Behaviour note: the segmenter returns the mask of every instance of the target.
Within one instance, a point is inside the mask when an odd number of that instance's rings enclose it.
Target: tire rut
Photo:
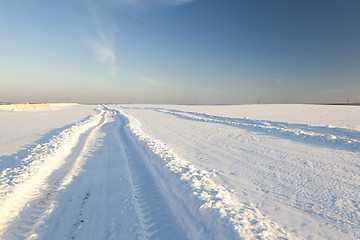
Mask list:
[[[187,239],[186,233],[180,226],[177,219],[173,215],[156,182],[150,170],[145,162],[147,160],[141,150],[129,137],[125,130],[126,125],[124,119],[115,111],[118,116],[117,121],[119,121],[119,126],[117,130],[117,134],[120,143],[124,143],[120,146],[124,151],[124,156],[126,160],[134,196],[133,197],[133,201],[136,206],[135,209],[137,209],[145,234],[144,238],[149,239]]]
[[[72,172],[76,166],[78,160],[83,158],[86,153],[86,147],[88,143],[87,141],[91,134],[99,129],[105,123],[105,111],[101,115],[101,119],[98,124],[88,129],[80,135],[78,140],[69,153],[65,158],[64,163],[59,168],[54,170],[47,178],[38,178],[36,184],[35,193],[36,198],[24,203],[25,206],[13,221],[6,228],[0,238],[9,239],[35,239],[37,235],[34,232],[38,225],[42,223],[42,219],[51,212],[54,204],[53,203],[58,191],[62,189],[63,185],[67,178],[72,177]]]

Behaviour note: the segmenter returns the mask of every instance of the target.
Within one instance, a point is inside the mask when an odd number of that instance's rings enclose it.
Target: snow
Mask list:
[[[359,173],[360,131],[360,108],[347,106],[285,105],[205,106],[153,105],[114,105],[104,106],[65,105],[33,111],[0,111],[0,239],[246,239],[351,239],[360,238],[360,178]]]
[[[342,117],[337,113],[338,106],[326,106],[327,112],[323,106],[301,105],[293,105],[289,114],[301,110],[303,114],[298,113],[296,118],[287,116],[287,119],[293,118],[292,122],[276,122],[277,115],[280,111],[275,108],[285,109],[290,106],[276,105],[255,106],[258,112],[258,120],[238,114],[247,108],[249,112],[250,106],[140,106],[129,105],[123,111],[137,119],[146,133],[156,139],[160,139],[182,159],[190,161],[199,170],[216,173],[214,179],[223,185],[227,185],[234,189],[238,199],[245,203],[252,203],[262,212],[289,232],[300,238],[317,239],[346,239],[359,236],[359,144],[360,132],[349,127],[358,125],[359,121],[353,107],[342,106]],[[314,110],[316,106],[322,114],[323,122],[319,127],[315,125],[320,117],[314,116],[312,121],[310,112],[316,115]],[[342,128],[339,122],[350,123]],[[252,116],[256,116],[256,110],[252,110]],[[259,116],[268,115],[266,120]],[[325,127],[330,124],[337,127]],[[187,107],[190,111],[185,111]]]
[[[317,105],[291,104],[258,104],[256,105],[223,105],[219,106],[203,105],[145,105],[148,107],[154,107],[192,112],[198,112],[211,114],[233,118],[247,118],[257,120],[262,120],[298,124],[306,124],[310,126],[320,126],[325,127],[329,126],[335,128],[345,128],[360,131],[360,112],[358,106]],[[133,107],[140,107],[144,105],[130,105]]]
[[[46,109],[50,108],[53,109],[57,109],[73,105],[77,105],[78,104],[70,103],[41,103],[37,104],[29,103],[15,103],[13,104],[0,104],[0,111],[37,111]]]
[[[50,108],[33,111],[0,111],[0,155],[11,155],[20,150],[29,149],[32,147],[27,145],[31,145],[33,146],[49,140],[53,135],[57,135],[60,131],[68,127],[72,124],[81,120],[89,116],[93,113],[94,106],[89,106],[83,105],[81,107],[75,104],[56,104]],[[18,155],[19,158],[23,157]]]

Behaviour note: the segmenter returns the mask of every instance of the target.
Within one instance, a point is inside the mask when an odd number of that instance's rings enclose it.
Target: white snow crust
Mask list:
[[[60,109],[64,107],[72,106],[73,105],[78,105],[74,103],[40,103],[36,104],[32,103],[15,103],[13,104],[0,104],[0,111],[37,111],[47,109]]]
[[[340,106],[290,105],[198,106],[158,105],[116,105],[102,106],[64,105],[57,108],[46,108],[35,111],[0,111],[0,239],[355,239],[360,238],[360,128],[360,107]]]

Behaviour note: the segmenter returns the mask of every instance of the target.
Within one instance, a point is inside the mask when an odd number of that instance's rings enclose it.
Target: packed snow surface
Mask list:
[[[341,106],[289,105],[197,106],[160,105],[110,105],[106,106],[65,105],[33,111],[0,111],[0,239],[356,239],[360,237],[360,107]]]

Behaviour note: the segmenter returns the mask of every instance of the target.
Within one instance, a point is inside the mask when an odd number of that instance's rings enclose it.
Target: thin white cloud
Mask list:
[[[335,92],[338,92],[338,90],[328,89],[330,90],[322,90],[321,93],[324,94],[331,94]]]
[[[117,7],[123,11],[126,11],[132,13],[135,17],[139,17],[145,13],[153,10],[171,7],[175,7],[177,6],[186,4],[195,1],[193,0],[108,0],[111,1],[114,6]]]
[[[274,79],[274,82],[279,86],[281,86],[281,80],[277,79]]]
[[[120,4],[124,4],[129,5],[143,7],[162,6],[176,6],[192,2],[195,0],[112,0],[112,2]]]
[[[146,82],[152,85],[159,86],[163,86],[167,85],[165,83],[158,80],[154,78],[148,77],[140,77],[139,80]]]
[[[105,24],[104,18],[106,17],[104,14],[100,15],[99,13],[100,7],[106,4],[106,0],[84,0],[87,6],[92,17],[95,30],[95,34],[91,37],[87,37],[87,43],[94,53],[96,60],[104,66],[109,76],[115,76],[119,70],[116,64],[116,55],[114,49],[113,29],[110,28],[112,24],[107,22]],[[145,12],[149,9],[164,6],[176,6],[188,3],[195,0],[107,0],[119,6],[114,6],[117,7],[126,6],[130,6],[137,10],[134,12]]]
[[[98,41],[91,39],[88,40],[88,45],[91,47],[94,52],[97,61],[104,65],[109,75],[112,76],[116,75],[118,71],[118,67],[115,65],[116,61],[116,57],[113,51],[111,46],[107,46],[104,42]]]
[[[149,2],[153,2],[155,4],[164,5],[175,6],[184,4],[192,2],[194,0],[155,0],[151,1],[147,1]],[[144,0],[143,0],[143,2],[148,2]]]
[[[87,0],[86,2],[93,19],[95,30],[95,36],[88,37],[87,42],[90,48],[93,50],[96,60],[103,65],[106,69],[107,73],[111,76],[113,76],[117,74],[119,68],[116,65],[116,56],[114,52],[114,48],[113,39],[111,31],[106,31],[103,23],[98,13],[97,8],[94,2]]]

